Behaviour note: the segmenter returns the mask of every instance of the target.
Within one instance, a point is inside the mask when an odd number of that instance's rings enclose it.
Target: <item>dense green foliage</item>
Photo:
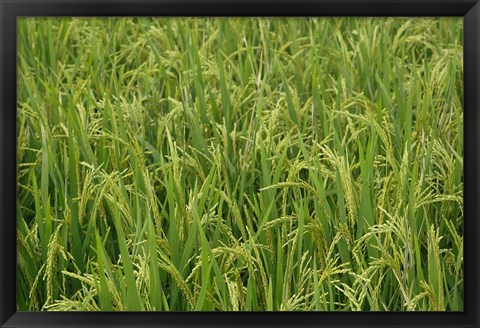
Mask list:
[[[18,250],[17,303],[19,310],[144,310],[169,311],[216,310],[229,311],[284,310],[354,311],[463,310],[463,206],[462,19],[346,18],[141,18],[82,19],[48,18],[22,18],[18,26],[18,203],[17,229]]]

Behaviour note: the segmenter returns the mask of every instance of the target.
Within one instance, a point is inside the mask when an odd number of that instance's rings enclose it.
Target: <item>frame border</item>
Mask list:
[[[194,326],[251,327],[271,326],[292,327],[297,326],[320,327],[378,327],[382,326],[411,327],[479,327],[480,320],[479,297],[480,228],[479,193],[480,178],[478,165],[480,158],[480,114],[480,6],[479,0],[334,0],[242,0],[100,0],[0,0],[0,194],[0,328],[17,327],[174,327]],[[461,312],[202,312],[16,312],[16,303],[16,169],[16,18],[20,16],[463,16],[464,24],[464,175],[469,178],[464,180],[464,280],[467,287],[464,297],[465,309]]]

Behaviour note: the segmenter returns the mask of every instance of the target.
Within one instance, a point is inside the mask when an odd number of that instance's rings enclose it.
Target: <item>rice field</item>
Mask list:
[[[463,55],[461,18],[18,18],[17,74],[17,308],[21,311],[463,311]]]

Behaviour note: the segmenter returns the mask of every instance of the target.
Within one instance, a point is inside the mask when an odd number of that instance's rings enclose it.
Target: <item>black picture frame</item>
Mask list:
[[[70,0],[47,0],[27,1],[0,0],[0,101],[0,297],[0,327],[188,327],[203,326],[242,327],[280,326],[285,327],[377,327],[381,326],[424,327],[479,327],[479,274],[478,265],[480,261],[479,188],[480,124],[478,112],[480,108],[480,5],[477,0],[303,0],[257,0],[118,0],[114,1]],[[464,21],[464,232],[465,252],[464,256],[465,308],[463,312],[293,312],[80,312],[16,312],[16,305],[16,159],[16,18],[20,16],[462,16]]]

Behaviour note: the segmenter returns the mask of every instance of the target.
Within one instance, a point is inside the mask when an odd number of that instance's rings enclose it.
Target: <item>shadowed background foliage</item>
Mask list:
[[[385,311],[463,311],[463,206],[462,19],[456,18],[23,18],[18,19],[17,198],[17,309],[24,311],[194,311]]]

